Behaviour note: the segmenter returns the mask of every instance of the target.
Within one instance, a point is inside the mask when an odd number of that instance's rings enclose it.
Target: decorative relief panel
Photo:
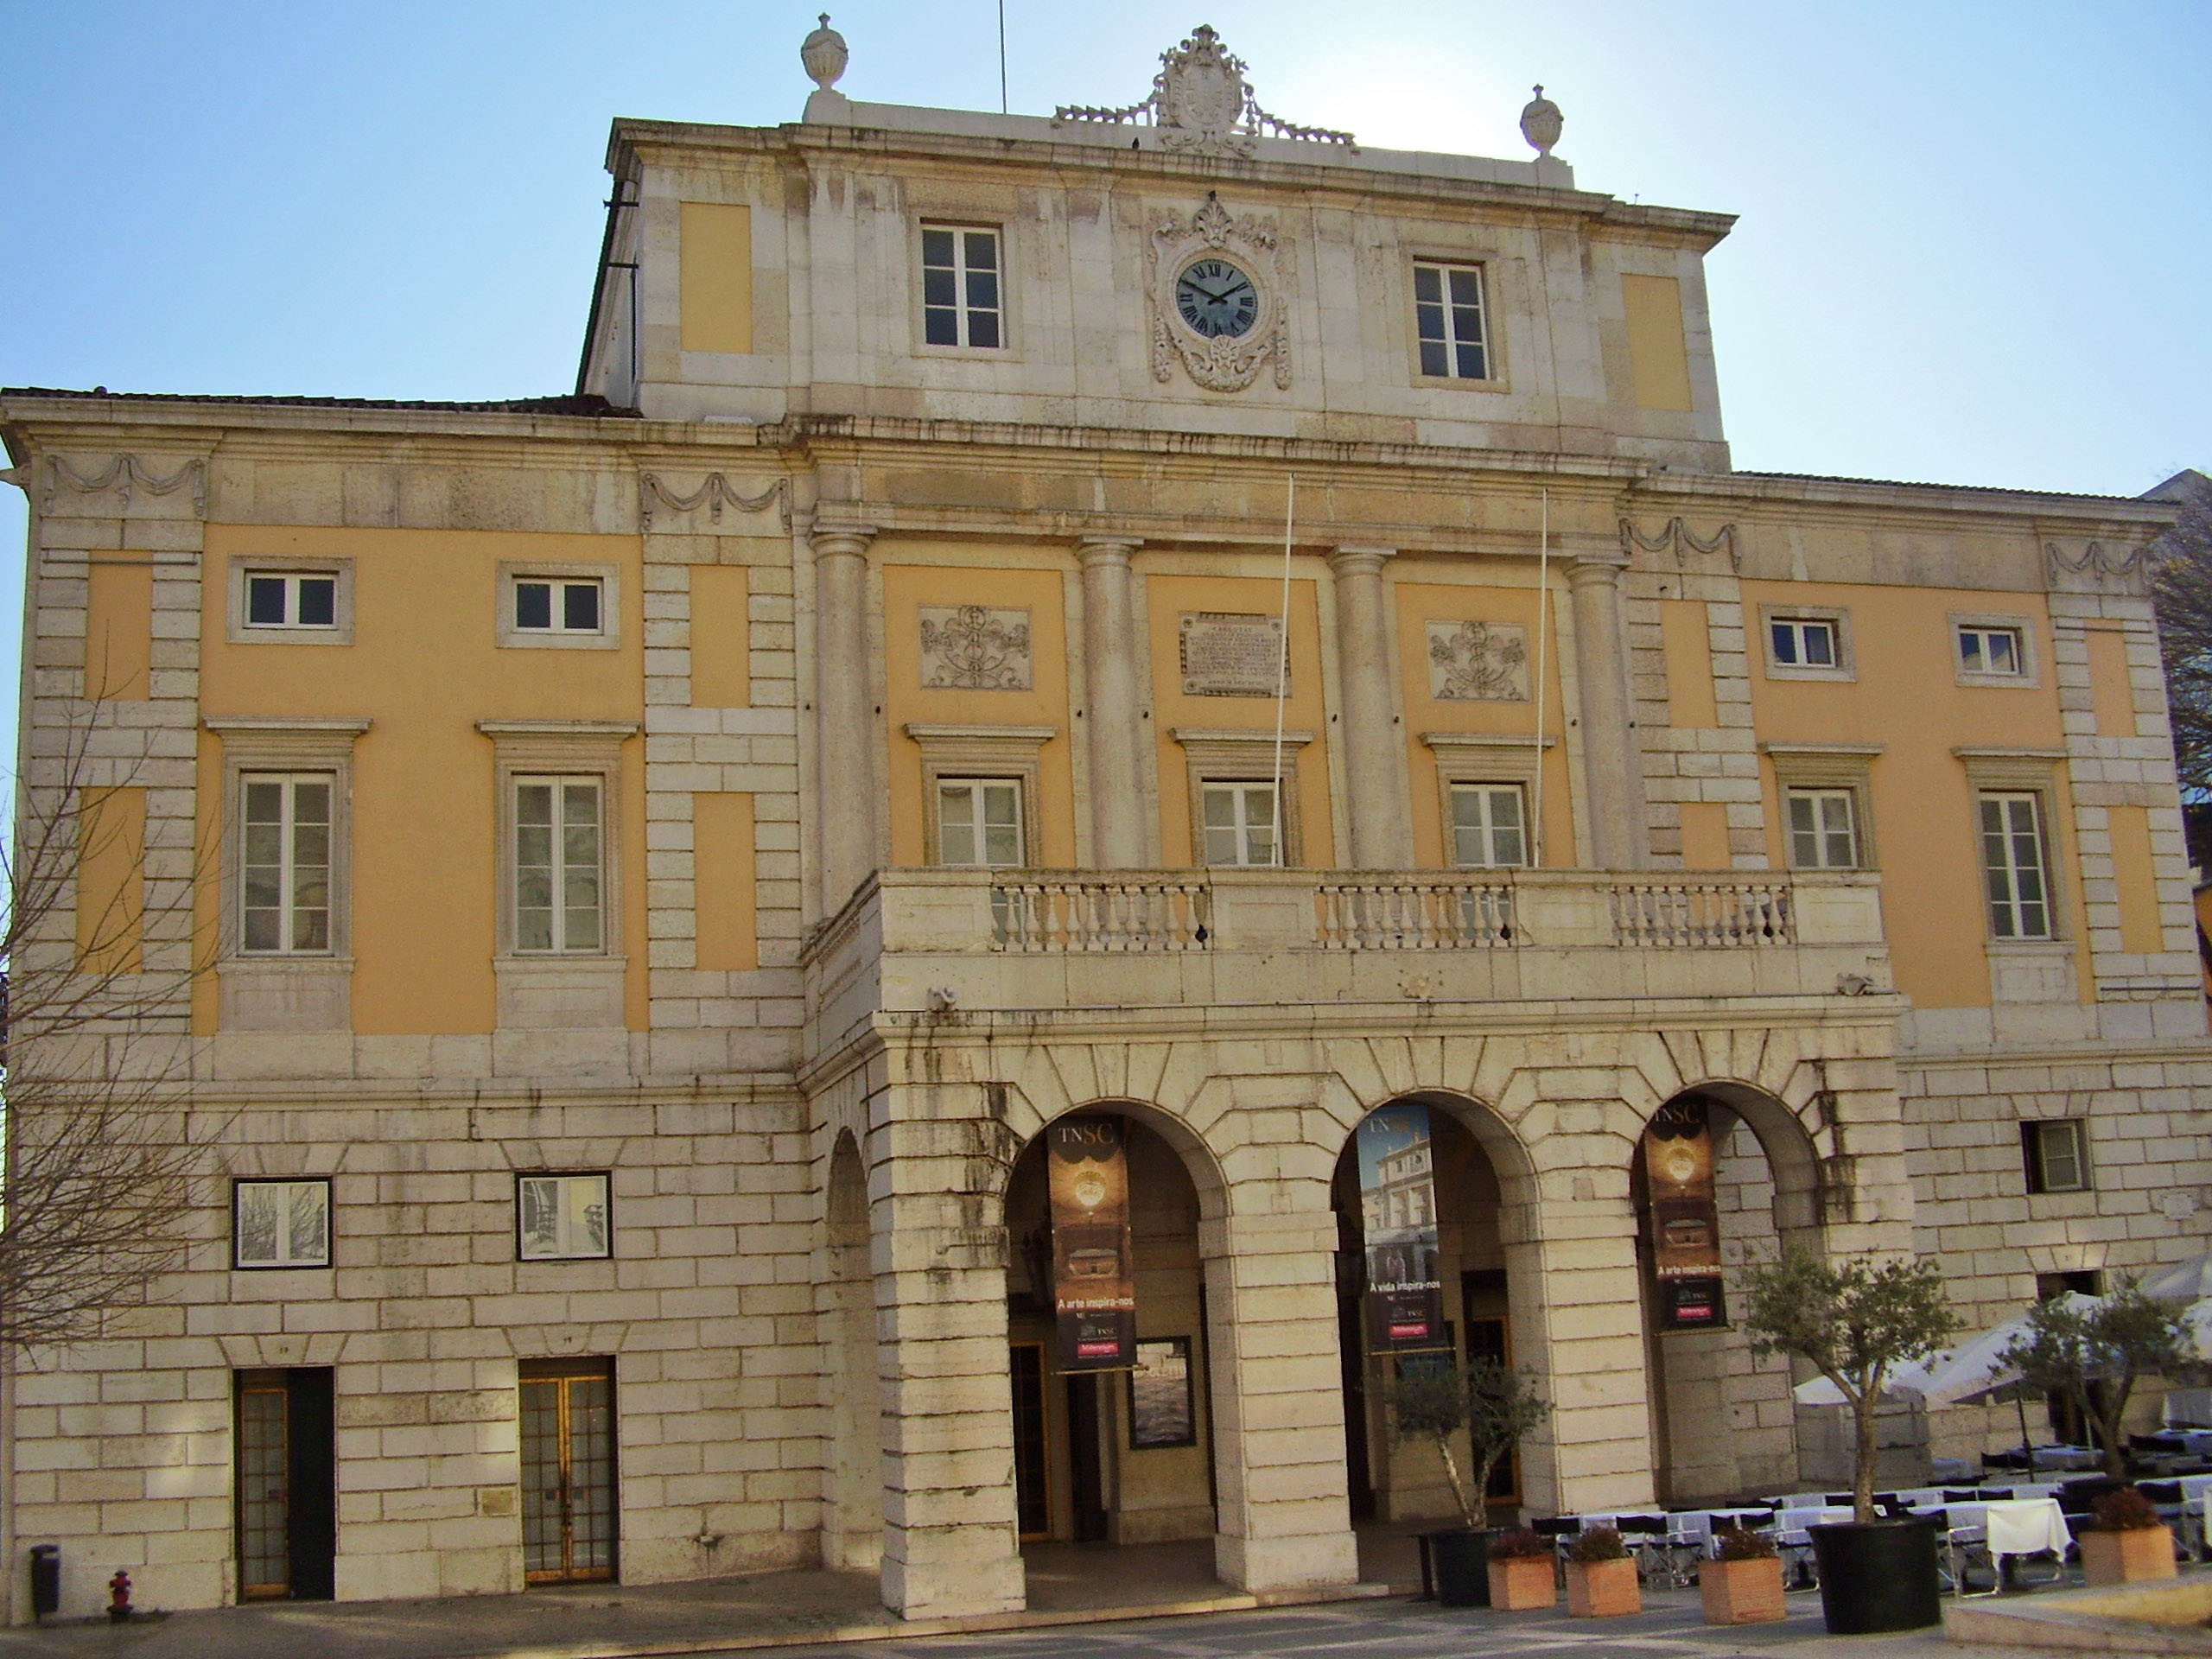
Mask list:
[[[1526,630],[1522,626],[1473,621],[1431,621],[1427,624],[1432,696],[1437,701],[1528,701],[1530,697]]]
[[[1287,391],[1292,382],[1287,290],[1287,251],[1274,223],[1251,216],[1234,219],[1210,191],[1206,202],[1187,218],[1175,212],[1158,215],[1152,226],[1147,249],[1151,276],[1147,296],[1152,332],[1151,370],[1157,383],[1166,384],[1178,360],[1193,381],[1209,391],[1235,393],[1250,385],[1271,361],[1276,387]],[[1216,334],[1202,334],[1187,323],[1178,305],[1177,284],[1194,264],[1211,255],[1230,277],[1245,276],[1255,303],[1253,310]]]
[[[970,606],[920,607],[921,683],[926,689],[1027,690],[1033,687],[1033,677],[1029,611]]]
[[[1282,621],[1277,616],[1187,612],[1179,617],[1179,640],[1182,689],[1186,696],[1275,697],[1279,684],[1287,696],[1290,684],[1283,659]]]

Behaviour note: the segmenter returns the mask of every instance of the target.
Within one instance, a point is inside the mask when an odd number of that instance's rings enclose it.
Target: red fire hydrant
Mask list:
[[[126,1622],[132,1617],[133,1610],[130,1604],[131,1582],[126,1570],[118,1569],[110,1580],[111,1603],[108,1611],[110,1621],[119,1624]]]

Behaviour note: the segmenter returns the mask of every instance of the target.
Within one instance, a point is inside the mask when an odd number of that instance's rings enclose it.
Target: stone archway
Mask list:
[[[881,1403],[877,1386],[875,1294],[870,1261],[869,1217],[865,1172],[855,1137],[849,1129],[838,1135],[831,1155],[826,1198],[828,1302],[825,1334],[830,1349],[830,1375],[843,1381],[827,1402],[830,1417],[830,1455],[823,1521],[823,1566],[867,1572],[879,1567],[882,1555]]]

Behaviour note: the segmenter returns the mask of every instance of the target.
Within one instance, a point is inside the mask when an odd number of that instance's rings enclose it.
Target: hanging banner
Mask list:
[[[1718,1212],[1714,1192],[1715,1152],[1706,1102],[1691,1098],[1668,1103],[1654,1116],[1643,1139],[1644,1166],[1649,1198],[1649,1240],[1659,1321],[1662,1329],[1716,1328],[1726,1323],[1721,1286]]]
[[[1446,1350],[1429,1113],[1423,1104],[1402,1104],[1379,1109],[1363,1121],[1356,1132],[1363,1228],[1367,1284],[1364,1300],[1370,1353]]]
[[[1135,1296],[1129,1224],[1128,1185],[1122,1122],[1102,1116],[1056,1123],[1047,1127],[1049,1201],[1052,1222],[1054,1280],[1060,1370],[1067,1372],[1127,1369],[1135,1363]]]

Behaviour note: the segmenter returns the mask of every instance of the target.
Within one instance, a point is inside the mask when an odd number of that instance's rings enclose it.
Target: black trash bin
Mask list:
[[[30,1548],[31,1606],[35,1618],[58,1612],[60,1600],[60,1552],[58,1544],[41,1544]]]

